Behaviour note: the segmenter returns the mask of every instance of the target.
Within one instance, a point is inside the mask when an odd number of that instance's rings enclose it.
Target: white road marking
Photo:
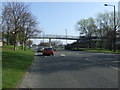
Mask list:
[[[119,63],[120,61],[113,61],[111,62],[115,62]]]
[[[112,66],[108,66],[117,70],[120,70],[120,69],[117,68]]]
[[[62,54],[60,55],[63,57],[66,55]]]
[[[120,70],[120,69],[113,66],[109,66],[108,64],[104,64],[111,68],[115,69],[116,70]],[[101,63],[99,62],[92,61],[86,58],[87,61],[90,61],[96,63]]]

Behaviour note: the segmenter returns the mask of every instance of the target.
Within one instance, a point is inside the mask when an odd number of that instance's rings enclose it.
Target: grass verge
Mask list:
[[[120,53],[120,51],[116,51],[116,52],[108,50],[85,50],[83,51],[94,52],[107,53]]]
[[[71,50],[81,51],[92,52],[107,53],[120,53],[120,50],[116,50],[116,52],[108,50],[102,49],[104,50],[102,50],[98,48],[97,49],[93,48],[78,48],[80,49],[75,48]]]
[[[14,51],[13,48],[13,46],[3,46],[2,55],[2,70],[3,68],[2,77],[2,88],[15,88],[23,77],[26,71],[28,70],[34,59],[34,54],[32,50],[28,50],[24,51],[19,49],[19,50]]]

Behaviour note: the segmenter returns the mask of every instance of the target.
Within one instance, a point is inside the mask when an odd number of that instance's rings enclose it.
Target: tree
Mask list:
[[[56,47],[59,45],[63,44],[62,43],[61,41],[52,41],[51,44],[51,46]],[[45,46],[49,47],[50,46],[50,42],[40,42],[39,46],[40,45],[41,46]]]
[[[105,48],[109,48],[111,51],[113,47],[114,37],[114,31],[113,30],[109,30],[105,36],[107,42]]]
[[[106,12],[104,13],[98,13],[97,17],[96,18],[97,25],[96,36],[100,38],[98,39],[101,39],[100,46],[101,50],[104,46],[105,49],[105,47],[110,49],[111,51],[113,49],[114,39],[115,36],[116,38],[115,33],[116,33],[114,29],[114,21],[113,12]],[[118,18],[116,18],[116,27],[115,25],[116,29],[117,31],[119,27],[119,22]],[[117,17],[117,13],[116,16]]]
[[[1,31],[2,26],[2,6],[0,6],[0,33],[2,30]]]
[[[40,31],[36,28],[35,28],[37,24],[36,19],[34,17],[30,16],[28,19],[28,20],[27,24],[26,22],[24,27],[23,30],[23,35],[22,33],[23,37],[22,42],[23,40],[22,44],[23,42],[23,48],[25,49],[26,49],[26,45],[27,47],[26,42],[28,39],[29,38],[35,36],[39,33],[42,31]],[[24,47],[25,44],[25,48]]]
[[[42,42],[38,45],[41,46],[49,47],[49,42]]]
[[[84,33],[87,38],[88,38],[89,42],[89,45],[90,49],[91,47],[92,42],[91,44],[92,39],[91,36],[94,35],[95,31],[97,27],[95,23],[95,20],[91,17],[92,18],[84,19],[83,19],[77,22],[77,26],[76,24],[77,28],[76,29],[82,33]]]
[[[109,14],[107,13],[98,13],[97,18],[96,16],[96,20],[97,26],[96,33],[95,33],[97,37],[101,40],[99,44],[100,44],[100,46],[101,50],[104,46],[103,45],[105,41],[104,42],[105,37],[104,39],[105,35],[106,33],[107,35],[107,31],[108,32],[110,28],[109,23]]]
[[[51,44],[52,46],[56,47],[61,44],[63,43],[60,41],[55,40],[57,41],[52,41]]]
[[[76,24],[77,28],[75,28],[79,31],[81,32],[79,33],[84,33],[85,36],[89,38],[87,38],[89,41],[89,45],[91,48],[91,37],[95,35],[95,36],[99,38],[98,39],[102,40],[99,42],[99,46],[102,50],[102,48],[106,48],[112,50],[114,46],[114,43],[116,43],[115,38],[117,37],[117,33],[119,29],[120,31],[120,18],[119,20],[118,15],[116,11],[116,21],[115,19],[116,23],[114,28],[114,17],[113,17],[114,15],[113,14],[115,13],[111,12],[106,12],[104,13],[98,13],[96,17],[96,19],[91,18],[85,19],[83,19],[77,22],[77,26]],[[116,28],[116,30],[113,29]]]
[[[7,36],[7,41],[9,41],[9,37],[11,31],[12,32],[11,35],[13,35],[12,39],[14,36],[14,50],[16,50],[18,45],[16,44],[19,42],[21,42],[23,47],[23,49],[25,49],[27,45],[26,46],[26,41],[27,41],[29,37],[36,35],[38,35],[36,34],[40,31],[37,28],[37,22],[35,18],[29,10],[27,5],[26,7],[24,4],[25,3],[15,2],[9,2],[11,3],[6,3],[4,6],[3,13],[2,11],[3,24],[4,32],[6,32]]]
[[[33,41],[31,40],[27,40],[26,43],[29,48],[30,48],[30,47],[33,43]]]

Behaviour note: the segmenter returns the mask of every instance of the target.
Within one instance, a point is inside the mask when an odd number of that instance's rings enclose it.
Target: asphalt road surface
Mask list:
[[[21,88],[118,88],[118,70],[119,72],[118,66],[120,55],[120,54],[116,54],[100,53],[96,53],[77,51],[56,51],[55,54],[55,56],[43,56],[39,55],[35,57],[35,60],[30,69],[25,76],[23,80],[19,86]]]

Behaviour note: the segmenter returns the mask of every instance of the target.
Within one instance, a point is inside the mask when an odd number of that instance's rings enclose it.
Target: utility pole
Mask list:
[[[110,6],[114,7],[114,43],[113,41],[114,52],[116,52],[116,24],[115,11],[115,5],[112,5],[104,4],[104,6]]]
[[[66,33],[66,46],[67,44],[67,29],[65,29]]]
[[[43,33],[43,44],[44,42],[44,31]]]

